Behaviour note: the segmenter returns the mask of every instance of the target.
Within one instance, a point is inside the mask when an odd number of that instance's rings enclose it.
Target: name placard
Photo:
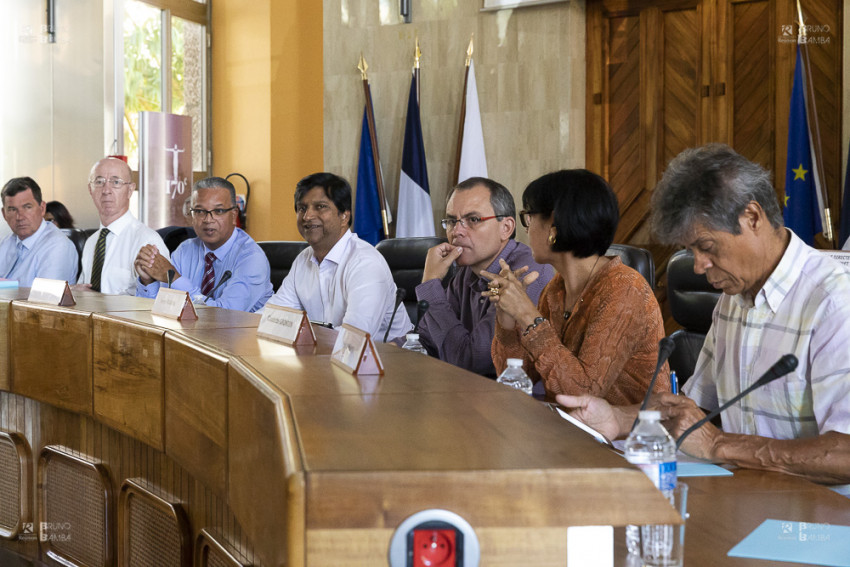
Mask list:
[[[305,311],[274,305],[268,305],[264,308],[257,332],[258,336],[288,345],[316,345],[316,339],[312,327]]]
[[[73,306],[76,304],[67,281],[42,278],[34,278],[28,298],[28,301],[33,302],[61,306]]]
[[[356,328],[347,324],[343,324],[337,328],[339,332],[331,356],[331,363],[355,375],[383,375],[384,371],[382,363],[369,333]]]
[[[160,287],[152,309],[152,314],[167,317],[181,321],[197,320],[197,314],[187,292],[163,287]]]

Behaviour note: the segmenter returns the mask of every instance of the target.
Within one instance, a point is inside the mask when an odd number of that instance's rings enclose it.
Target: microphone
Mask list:
[[[664,337],[659,342],[659,350],[657,363],[647,391],[640,407],[640,411],[645,410],[652,393],[656,380],[661,368],[675,349],[675,343],[670,337]],[[639,421],[639,417],[636,417],[631,429],[633,431]]]
[[[430,306],[429,302],[425,300],[422,300],[417,303],[417,322],[414,328],[413,332],[417,334],[419,326],[421,323],[425,314],[428,310]]]
[[[227,281],[231,278],[232,274],[230,270],[225,271],[220,280],[210,292],[210,293],[205,296],[204,299],[205,302],[212,297],[217,290]]]
[[[397,311],[400,305],[404,299],[406,295],[406,290],[403,288],[397,288],[396,292],[395,307],[390,319],[388,326],[383,339],[383,342],[386,342],[394,320]]]
[[[167,285],[169,289],[172,287],[172,284],[174,277],[176,274],[175,270],[171,269],[170,268],[167,272]]]
[[[680,447],[683,441],[687,436],[718,415],[726,409],[753,391],[793,371],[798,366],[798,358],[792,354],[787,354],[783,356],[772,366],[754,383],[720,407],[714,410],[683,432],[676,442],[677,449]]]

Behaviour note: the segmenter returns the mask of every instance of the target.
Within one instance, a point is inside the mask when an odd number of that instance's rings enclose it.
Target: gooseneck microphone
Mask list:
[[[664,337],[659,342],[659,349],[656,367],[648,388],[640,407],[640,411],[645,410],[648,404],[650,398],[653,391],[656,380],[661,368],[675,349],[675,343],[670,337]],[[639,420],[639,415],[633,423],[631,430],[634,430]]]
[[[417,322],[413,330],[414,333],[418,333],[419,326],[422,321],[424,316],[428,310],[430,306],[429,302],[425,300],[420,300],[417,304]]]
[[[394,305],[395,306],[386,330],[385,334],[383,338],[383,342],[386,342],[394,320],[396,313],[400,306],[406,295],[406,290],[403,288],[397,288],[396,293],[396,297]]]
[[[792,354],[787,354],[783,356],[760,377],[757,381],[737,395],[721,406],[708,414],[686,430],[682,434],[678,439],[676,443],[678,449],[681,445],[684,439],[690,434],[753,391],[795,370],[798,364],[798,359]]]
[[[167,285],[169,289],[173,286],[172,285],[176,271],[170,268],[167,272]]]
[[[210,292],[210,293],[205,296],[204,299],[205,302],[212,297],[217,290],[227,281],[231,278],[232,274],[231,270],[226,270],[223,274],[220,280]]]

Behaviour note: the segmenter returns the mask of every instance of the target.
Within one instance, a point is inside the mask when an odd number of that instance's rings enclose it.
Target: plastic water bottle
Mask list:
[[[677,482],[676,445],[674,440],[660,423],[660,411],[640,411],[638,424],[627,438],[625,445],[625,456],[628,461],[640,468],[667,497],[671,498]],[[626,527],[626,542],[629,555],[641,555],[644,565],[663,564],[663,558],[669,555],[672,546],[673,526],[646,526],[640,527],[632,525]],[[642,549],[638,529],[642,530]]]
[[[421,343],[419,339],[419,333],[407,333],[406,336],[406,340],[402,347],[404,349],[423,354],[427,355],[429,353],[427,351]]]
[[[523,360],[515,358],[509,358],[507,361],[507,367],[498,378],[497,382],[507,385],[513,388],[518,389],[530,395],[532,394],[533,383],[522,368]]]

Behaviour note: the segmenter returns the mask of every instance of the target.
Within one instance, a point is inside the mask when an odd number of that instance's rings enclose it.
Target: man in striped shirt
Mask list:
[[[662,243],[683,245],[694,253],[694,271],[705,274],[711,284],[724,292],[714,311],[713,321],[692,378],[683,389],[687,397],[665,394],[655,397],[650,404],[661,410],[674,438],[703,416],[699,408],[715,409],[753,383],[784,354],[794,354],[800,361],[795,371],[749,394],[722,414],[723,431],[707,423],[689,436],[681,449],[696,456],[744,467],[786,472],[826,483],[850,483],[850,273],[845,267],[810,247],[783,225],[782,216],[768,172],[723,145],[714,144],[683,152],[670,163],[652,198],[653,231]],[[577,416],[612,437],[627,435],[637,408],[612,408],[596,398],[559,396],[560,403],[576,409]]]

